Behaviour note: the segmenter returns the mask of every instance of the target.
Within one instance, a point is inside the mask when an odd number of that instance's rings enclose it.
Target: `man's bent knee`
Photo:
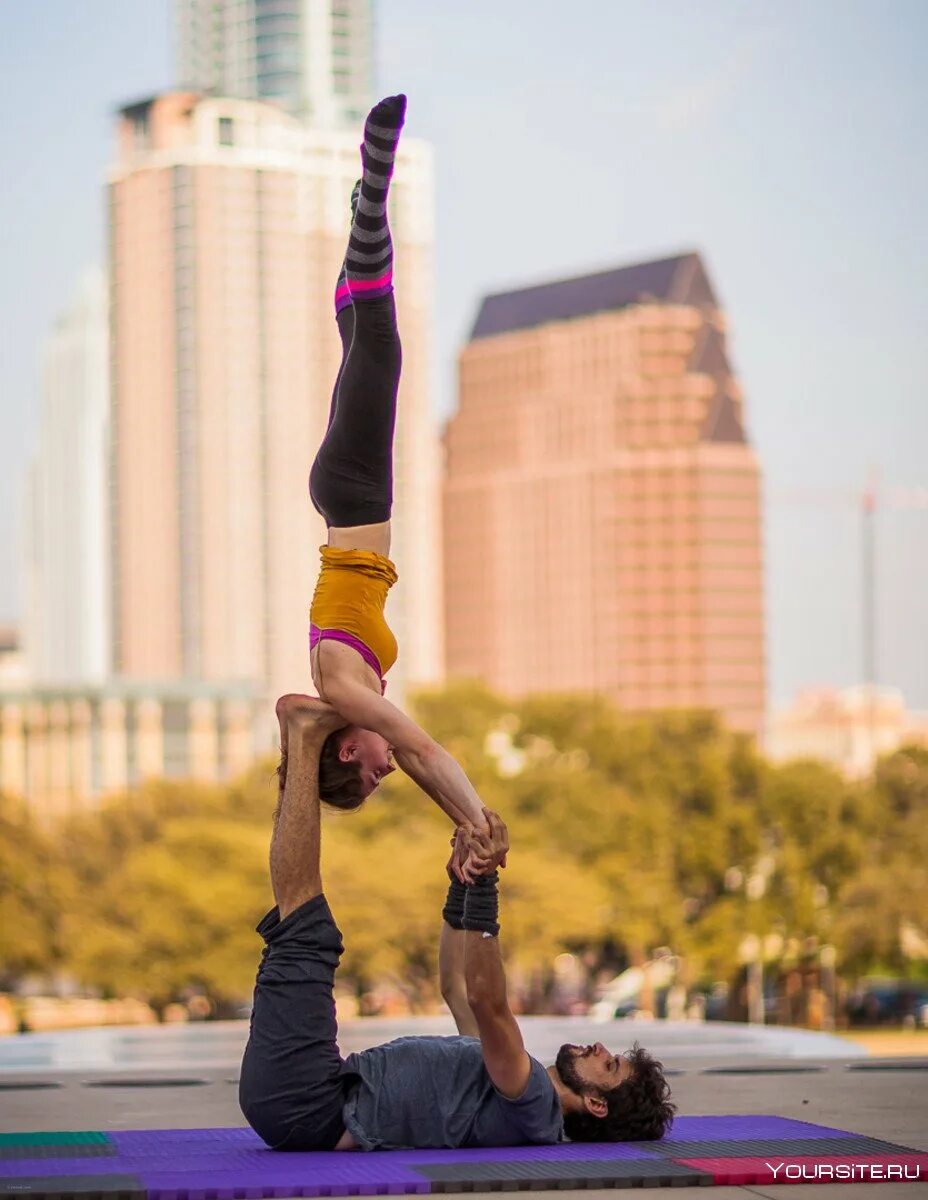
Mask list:
[[[338,1111],[326,1111],[320,1114],[318,1120],[303,1120],[292,1115],[288,1116],[281,1113],[279,1103],[251,1103],[243,1102],[240,1095],[240,1107],[250,1127],[271,1150],[304,1152],[332,1150],[342,1134],[344,1127],[340,1117],[340,1105]]]
[[[267,1106],[261,1105],[247,1105],[241,1102],[240,1107],[249,1125],[253,1130],[270,1149],[275,1150],[285,1146],[293,1132],[294,1122],[281,1119],[279,1115]]]

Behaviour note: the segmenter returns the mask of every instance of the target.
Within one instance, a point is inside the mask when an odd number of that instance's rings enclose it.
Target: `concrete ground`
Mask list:
[[[621,1021],[598,1027],[579,1019],[557,1020],[530,1017],[522,1022],[530,1052],[549,1062],[560,1042],[600,1040],[609,1046],[627,1045],[635,1036],[659,1054],[671,1072],[675,1099],[682,1115],[771,1113],[868,1135],[928,1152],[928,1058],[866,1059],[859,1047],[820,1035],[801,1036],[803,1031],[758,1030],[751,1027],[634,1025]],[[223,1025],[89,1031],[85,1034],[36,1035],[0,1041],[0,1127],[5,1131],[199,1127],[243,1124],[236,1097],[237,1066],[246,1030],[242,1022]],[[395,1022],[371,1021],[345,1022],[340,1046],[344,1053],[407,1033],[451,1032],[442,1019]],[[794,1200],[821,1197],[818,1184],[792,1184],[787,1194],[778,1186],[713,1188],[712,1200],[785,1195]],[[928,1183],[872,1183],[853,1193],[875,1200],[928,1194]],[[589,1200],[614,1194],[608,1191],[582,1191]],[[532,1193],[539,1198],[574,1194],[560,1191]],[[667,1189],[644,1188],[657,1196]]]
[[[842,1032],[841,1038],[863,1048],[870,1055],[881,1057],[895,1057],[899,1056],[918,1057],[928,1057],[928,1029],[909,1030],[901,1029],[863,1029]]]

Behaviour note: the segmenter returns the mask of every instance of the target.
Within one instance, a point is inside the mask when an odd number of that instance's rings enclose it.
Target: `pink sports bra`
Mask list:
[[[316,624],[311,624],[309,642],[311,652],[322,640],[338,641],[354,649],[375,672],[381,681],[381,693],[385,694],[386,684],[379,661],[371,649],[354,634],[338,629],[320,629]]]

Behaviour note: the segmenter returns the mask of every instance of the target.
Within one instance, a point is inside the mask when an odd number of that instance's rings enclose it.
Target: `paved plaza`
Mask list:
[[[844,1129],[928,1151],[928,1058],[870,1059],[861,1046],[831,1035],[798,1030],[723,1023],[627,1022],[594,1023],[584,1018],[527,1017],[521,1021],[529,1051],[549,1063],[563,1042],[603,1041],[609,1048],[625,1048],[637,1039],[662,1059],[669,1071],[680,1112],[687,1115],[765,1113]],[[0,1124],[5,1131],[234,1126],[244,1124],[236,1102],[238,1066],[247,1031],[246,1021],[203,1024],[85,1030],[58,1034],[32,1034],[0,1040]],[[435,1018],[354,1020],[342,1023],[340,1043],[343,1054],[403,1035],[453,1033],[451,1019]],[[788,1194],[775,1187],[714,1188],[713,1200],[780,1195],[799,1200],[822,1195],[818,1185],[791,1185]],[[928,1184],[867,1184],[859,1196],[877,1200],[928,1193]],[[584,1197],[612,1194],[584,1191]],[[825,1194],[845,1194],[846,1187]]]

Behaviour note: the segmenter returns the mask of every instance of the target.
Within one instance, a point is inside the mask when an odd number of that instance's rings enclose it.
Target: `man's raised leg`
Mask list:
[[[271,844],[271,881],[277,905],[257,926],[265,944],[256,982],[249,1039],[243,1059],[240,1086],[240,1106],[249,1123],[271,1148],[294,1150],[332,1150],[344,1131],[341,1115],[346,1083],[338,1044],[333,982],[344,944],[322,891],[320,863],[320,806],[317,781],[319,752],[327,736],[344,722],[325,705],[306,696],[284,696],[276,707],[281,725],[281,792]]]
[[[320,701],[303,695],[291,694],[279,698],[276,710],[281,729],[282,759],[280,773],[280,794],[270,849],[270,872],[273,891],[281,921],[302,904],[322,893],[320,857],[320,804],[318,792],[318,768],[321,749],[328,736],[346,723],[331,708]]]

